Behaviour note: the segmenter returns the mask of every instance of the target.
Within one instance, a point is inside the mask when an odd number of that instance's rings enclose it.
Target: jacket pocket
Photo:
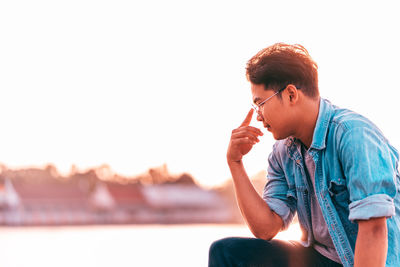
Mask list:
[[[293,199],[291,200],[297,201],[296,190],[296,188],[294,187],[289,187],[288,192],[287,190],[287,195],[286,195],[288,199]]]
[[[341,178],[336,178],[338,179],[333,179],[329,182],[328,189],[330,195],[333,203],[337,206],[338,206],[347,210],[349,209],[348,207],[350,202],[349,201],[349,192],[347,188],[345,179]]]
[[[338,178],[336,179],[332,179],[329,184],[328,190],[331,197],[333,203],[336,209],[343,226],[348,236],[350,242],[354,245],[358,230],[358,225],[348,220],[349,212],[349,206],[350,202],[349,197],[349,192],[346,185],[346,180],[342,178]]]

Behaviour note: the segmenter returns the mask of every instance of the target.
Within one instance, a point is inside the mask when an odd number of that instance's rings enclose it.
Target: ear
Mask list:
[[[290,104],[296,104],[299,99],[299,93],[295,85],[291,84],[289,84],[286,88],[287,99],[288,99]]]

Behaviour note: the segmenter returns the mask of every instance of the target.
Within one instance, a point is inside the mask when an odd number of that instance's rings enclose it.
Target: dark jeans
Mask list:
[[[341,265],[323,256],[312,248],[307,248],[294,241],[273,240],[269,241],[253,238],[244,238],[233,237],[229,238],[225,238],[214,242],[211,246],[209,252],[209,267],[239,266],[270,267],[338,267],[343,265]]]

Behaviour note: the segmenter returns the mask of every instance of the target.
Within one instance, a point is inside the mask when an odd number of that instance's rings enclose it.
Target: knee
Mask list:
[[[230,261],[235,253],[235,244],[237,240],[237,238],[233,238],[229,237],[230,238],[226,238],[215,241],[211,244],[209,251],[209,266],[226,266],[227,262]]]
[[[229,238],[225,238],[218,240],[214,241],[211,245],[209,250],[210,252],[210,254],[219,254],[223,252],[229,248],[232,244],[234,242],[235,238],[227,237]]]
[[[209,252],[209,267],[220,266],[287,266],[287,252],[289,251],[284,244],[279,241],[274,240],[272,241],[268,241],[260,239],[250,238],[230,237],[215,241],[211,244]]]

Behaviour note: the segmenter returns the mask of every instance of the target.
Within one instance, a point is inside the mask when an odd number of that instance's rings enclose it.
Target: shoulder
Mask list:
[[[382,142],[387,142],[387,141],[380,129],[370,120],[364,116],[351,110],[342,108],[332,105],[333,110],[332,115],[329,126],[329,131],[338,139],[346,138],[346,136],[352,136],[353,138],[359,136],[362,138],[363,135],[373,136]]]

